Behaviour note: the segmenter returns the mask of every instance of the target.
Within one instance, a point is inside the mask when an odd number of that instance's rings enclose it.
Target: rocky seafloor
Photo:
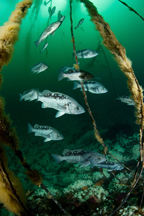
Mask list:
[[[56,163],[51,155],[52,153],[61,155],[64,148],[73,149],[82,149],[93,150],[102,153],[102,146],[94,139],[93,131],[89,131],[74,142],[69,143],[69,146],[66,141],[61,147],[60,142],[55,142],[43,143],[43,138],[39,137],[35,137],[31,134],[28,139],[20,137],[22,141],[21,144],[21,149],[26,158],[27,161],[33,169],[37,169],[41,174],[43,178],[43,182],[54,197],[70,215],[105,215],[107,216],[111,214],[121,202],[124,198],[126,194],[130,191],[134,177],[137,163],[139,156],[139,134],[135,134],[131,136],[128,136],[122,133],[118,133],[113,140],[105,138],[105,145],[107,145],[110,153],[130,169],[125,168],[122,170],[112,172],[106,169],[100,169],[96,167],[91,168],[90,166],[82,167],[78,164],[72,164],[65,161],[58,164]],[[27,198],[27,208],[36,215],[42,216],[53,215],[64,215],[64,214],[43,189],[35,187],[24,174],[24,169],[15,157],[15,156],[7,147],[6,149],[9,160],[9,166],[21,180],[26,192]],[[144,177],[142,175],[138,184],[120,210],[117,211],[114,215],[130,216],[131,215],[144,215],[143,196]],[[0,210],[2,216],[13,215],[1,207]],[[110,161],[115,161],[108,153],[107,158]],[[100,131],[103,135],[107,133],[106,131]]]

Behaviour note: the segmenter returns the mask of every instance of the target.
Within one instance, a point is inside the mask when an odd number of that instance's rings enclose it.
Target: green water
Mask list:
[[[69,82],[65,79],[58,81],[58,70],[64,66],[69,66],[75,63],[73,56],[73,50],[70,29],[69,1],[63,0],[52,0],[46,7],[41,0],[35,0],[31,8],[29,9],[28,14],[22,22],[19,39],[15,46],[14,54],[11,63],[3,68],[2,72],[4,80],[2,87],[1,94],[5,99],[6,105],[6,112],[10,114],[11,118],[21,140],[20,146],[24,150],[24,154],[31,164],[37,164],[36,167],[44,176],[48,175],[49,171],[56,175],[63,171],[63,166],[59,167],[54,162],[51,153],[57,153],[61,154],[64,148],[86,148],[99,149],[98,143],[94,146],[95,140],[92,138],[78,143],[79,139],[93,129],[92,123],[87,111],[83,114],[79,115],[65,115],[57,119],[55,118],[56,110],[50,109],[42,109],[40,102],[19,101],[19,94],[25,91],[33,88],[42,91],[46,89],[52,91],[61,92],[70,96],[76,100],[86,109],[82,93],[79,89],[73,91],[73,82]],[[87,92],[88,101],[97,125],[99,131],[107,131],[107,133],[101,132],[104,136],[105,140],[110,139],[112,143],[114,138],[119,132],[129,137],[138,132],[138,127],[135,123],[134,108],[116,100],[117,96],[130,95],[128,90],[125,76],[121,72],[109,51],[103,46],[106,58],[106,60],[102,52],[94,59],[80,59],[80,68],[92,73],[96,77],[100,77],[97,81],[101,83],[108,89],[108,93],[98,95]],[[128,56],[132,62],[135,74],[141,86],[144,87],[144,21],[117,0],[92,0],[99,12],[109,24],[116,37],[125,48]],[[77,1],[73,1],[73,22],[75,27],[81,18],[85,19],[81,27],[74,31],[77,50],[86,49],[92,49],[97,50],[99,43],[103,43],[99,35],[86,10],[82,4]],[[45,51],[40,55],[40,51],[44,44],[43,41],[37,48],[34,43],[39,37],[42,31],[46,28],[49,15],[47,11],[50,5],[56,6],[56,10],[49,23],[57,21],[57,14],[59,9],[66,17],[62,24],[53,36],[49,36],[47,40],[49,44],[47,48],[47,56]],[[62,133],[65,139],[57,142],[43,143],[43,138],[38,137],[34,137],[34,134],[28,134],[27,123],[35,124],[52,126]],[[0,3],[0,25],[7,21],[15,6],[20,1],[12,0],[2,0]],[[136,10],[140,15],[144,17],[144,0],[125,0],[125,2]],[[44,62],[49,65],[49,69],[39,74],[33,74],[30,69],[39,62]],[[50,183],[50,185],[57,188],[64,187],[64,182],[60,184],[55,180],[54,184]],[[42,162],[37,158],[45,160],[42,168]],[[71,165],[65,165],[67,170]],[[45,171],[46,164],[50,165]],[[45,151],[45,159],[42,152]],[[93,146],[88,142],[93,142]]]
[[[56,91],[68,94],[78,100],[80,104],[86,108],[84,102],[82,94],[79,90],[72,91],[73,83],[65,80],[58,82],[57,76],[59,67],[73,64],[74,60],[72,56],[73,51],[70,32],[69,6],[69,2],[65,0],[60,4],[53,0],[51,5],[56,7],[56,11],[51,19],[51,23],[57,20],[57,14],[60,9],[66,18],[60,28],[55,32],[54,36],[48,38],[48,57],[45,51],[40,55],[40,51],[44,43],[41,43],[38,48],[35,46],[34,41],[38,39],[42,31],[47,25],[48,15],[47,11],[48,6],[41,5],[37,18],[33,27],[31,21],[34,16],[35,19],[35,13],[31,13],[33,8],[29,9],[29,13],[22,22],[19,40],[16,44],[13,58],[10,64],[3,69],[4,82],[2,90],[2,94],[6,100],[6,106],[7,112],[11,113],[13,121],[19,122],[25,129],[27,126],[27,122],[33,123],[37,122],[45,124],[53,122],[60,125],[64,121],[67,129],[69,124],[69,128],[74,127],[75,121],[81,120],[81,126],[87,122],[87,126],[92,124],[87,113],[77,116],[66,115],[56,120],[54,118],[55,110],[44,110],[40,109],[40,103],[19,102],[19,93],[32,88],[36,88],[40,90],[48,89],[52,91]],[[99,81],[108,89],[108,93],[101,95],[94,95],[88,92],[88,100],[93,113],[99,127],[104,128],[117,123],[128,123],[133,127],[135,121],[133,108],[125,105],[116,100],[116,96],[129,95],[125,77],[119,69],[108,50],[104,49],[111,70],[112,80],[108,69],[102,66],[107,66],[104,56],[101,54],[97,56],[92,68],[87,66],[93,59],[84,59],[80,60],[80,67],[90,72],[95,76],[101,78]],[[99,3],[99,1],[95,1],[99,11],[104,18],[110,25],[117,38],[126,49],[128,57],[132,60],[135,73],[141,85],[143,86],[143,55],[144,45],[143,40],[144,28],[143,21],[136,15],[118,1],[108,1],[104,0]],[[83,5],[74,1],[73,8],[73,21],[75,27],[80,18],[85,17],[82,27],[84,31],[79,28],[74,32],[77,50],[86,48],[95,49],[98,47],[99,39],[98,33],[90,19]],[[2,14],[0,22],[1,26],[6,21],[14,8],[17,1],[9,1],[4,3],[0,2],[0,7],[2,10]],[[31,73],[31,66],[41,61],[46,62],[50,68],[46,71],[37,75]],[[135,1],[126,1],[126,3],[137,10],[143,16],[143,6],[144,2],[139,0],[137,4]]]

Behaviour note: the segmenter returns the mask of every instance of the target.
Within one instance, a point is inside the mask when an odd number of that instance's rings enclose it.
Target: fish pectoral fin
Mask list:
[[[51,35],[52,37],[55,33],[55,31],[51,33]]]
[[[67,107],[63,105],[63,106],[59,104],[57,104],[58,109],[64,109],[65,111],[66,108]],[[61,111],[60,110],[60,112],[61,112]]]
[[[45,142],[51,141],[51,138],[48,138],[44,139],[44,143]]]
[[[79,164],[81,164],[80,168],[88,166],[90,163],[90,161],[84,161]]]
[[[42,103],[41,108],[48,108],[48,105],[46,103]]]
[[[62,111],[58,111],[55,116],[55,118],[57,118],[65,114],[66,113]]]
[[[38,133],[35,133],[35,136],[42,136]]]

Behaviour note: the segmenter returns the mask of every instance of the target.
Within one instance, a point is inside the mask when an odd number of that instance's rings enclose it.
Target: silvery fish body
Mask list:
[[[120,97],[116,98],[116,99],[121,101],[122,102],[126,103],[127,105],[134,106],[135,104],[134,99],[133,101],[130,97],[126,96],[124,96]]]
[[[83,83],[85,91],[88,91],[94,94],[100,94],[107,93],[108,91],[101,83],[94,81],[84,81]],[[80,88],[81,90],[81,84],[77,82],[74,82],[73,90],[74,89]]]
[[[81,70],[70,69],[66,72],[60,71],[58,73],[58,79],[59,81],[63,79],[64,78],[66,78],[70,81],[76,81],[74,80],[79,81],[89,80],[93,78],[94,78],[94,76],[88,72]]]
[[[47,48],[48,44],[47,42],[43,47],[41,51],[39,52],[41,53]]]
[[[75,29],[79,28],[80,24],[81,26],[84,21],[84,18],[83,18],[81,19],[80,19],[76,27],[75,28]]]
[[[44,90],[43,92],[38,94],[38,96],[37,101],[41,101],[42,103],[42,108],[52,108],[58,110],[58,111],[55,117],[59,117],[67,113],[68,114],[75,114],[75,115],[84,113],[85,111],[84,109],[79,103],[69,96],[66,95],[62,93],[56,92],[52,92],[48,90]]]
[[[125,168],[119,163],[115,162],[104,161],[104,162],[96,164],[96,163],[91,166],[94,167],[95,166],[99,168],[105,168],[110,170],[108,171],[117,170],[121,170]]]
[[[63,152],[63,156],[59,155],[53,154],[52,155],[57,163],[58,163],[65,160],[66,161],[69,163],[77,163],[81,164],[81,167],[83,167],[87,166],[91,164],[91,165],[96,163],[97,164],[98,164],[106,160],[106,157],[103,155],[94,151],[80,149],[76,150],[71,150],[65,149]]]
[[[29,133],[34,132],[35,134],[35,136],[40,136],[45,138],[44,142],[47,142],[53,140],[60,140],[64,139],[63,135],[58,131],[55,128],[48,126],[35,124],[33,128],[28,122],[28,131]]]
[[[36,41],[35,42],[36,46],[38,46],[40,42],[41,42],[47,37],[51,34],[52,34],[59,28],[62,23],[61,21],[56,21],[58,22],[55,22],[51,24],[44,30],[40,36],[40,38]]]
[[[77,58],[92,58],[98,55],[99,54],[95,51],[90,49],[83,49],[85,50],[80,50],[76,52]]]
[[[32,67],[31,71],[34,73],[38,74],[39,73],[44,71],[48,68],[48,64],[47,66],[46,64],[41,62],[41,63],[36,64],[34,67]]]
[[[24,101],[28,101],[27,100],[31,101],[37,99],[38,94],[38,90],[34,89],[30,89],[32,90],[24,91],[23,94],[19,94],[20,96],[20,100],[21,102],[24,98]]]

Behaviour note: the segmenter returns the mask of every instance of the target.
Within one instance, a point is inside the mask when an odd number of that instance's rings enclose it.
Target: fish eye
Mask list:
[[[80,109],[77,105],[77,110],[79,110]]]
[[[99,161],[101,158],[102,157],[99,157]]]

